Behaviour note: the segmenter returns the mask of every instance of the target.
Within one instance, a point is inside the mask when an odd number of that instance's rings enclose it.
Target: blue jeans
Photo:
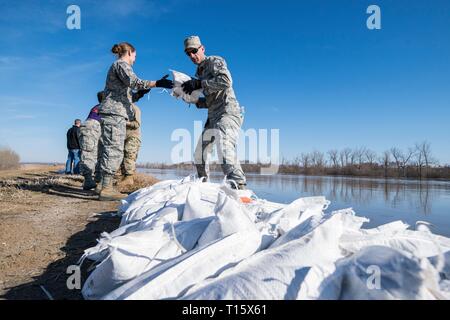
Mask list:
[[[72,173],[75,174],[79,174],[80,172],[79,168],[80,156],[80,149],[69,149],[68,158],[66,164],[65,174],[70,174]],[[73,164],[73,171],[72,168],[72,162]]]

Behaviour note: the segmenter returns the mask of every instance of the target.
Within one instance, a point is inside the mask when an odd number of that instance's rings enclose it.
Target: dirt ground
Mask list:
[[[82,299],[80,290],[67,288],[66,282],[69,276],[66,272],[68,266],[75,265],[85,249],[95,245],[97,239],[102,232],[109,232],[117,228],[121,219],[115,215],[119,202],[100,202],[92,191],[83,191],[81,187],[83,178],[79,176],[66,175],[58,173],[64,167],[39,165],[23,167],[19,170],[7,171],[0,171],[0,299],[50,299]],[[135,185],[121,192],[131,192],[142,187],[151,185],[158,180],[148,176],[140,175]],[[82,284],[86,280],[90,263],[86,260],[81,270]]]

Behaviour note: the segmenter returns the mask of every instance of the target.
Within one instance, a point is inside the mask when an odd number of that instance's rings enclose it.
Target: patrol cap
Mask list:
[[[202,46],[200,39],[198,36],[190,36],[184,40],[184,44],[185,50],[189,49],[190,48],[198,48],[201,46]]]

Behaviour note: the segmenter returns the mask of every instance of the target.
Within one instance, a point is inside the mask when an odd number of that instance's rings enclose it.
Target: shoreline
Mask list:
[[[412,177],[381,177],[377,176],[357,175],[334,175],[326,174],[322,175],[316,174],[292,173],[277,173],[272,175],[270,174],[263,174],[252,171],[244,171],[246,175],[248,175],[265,177],[278,176],[306,177],[319,178],[334,178],[355,179],[376,180],[389,181],[387,180],[398,181],[404,181],[424,183],[429,182],[450,182],[450,179],[442,178],[427,178],[419,179]],[[187,171],[191,171],[191,169],[183,168],[148,168],[140,166],[137,166],[137,169],[158,170],[168,170],[184,172]],[[221,171],[214,170],[210,173],[217,174],[221,174]]]

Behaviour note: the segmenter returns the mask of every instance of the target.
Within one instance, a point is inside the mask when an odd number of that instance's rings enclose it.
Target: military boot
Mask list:
[[[99,180],[97,183],[97,185],[94,191],[96,194],[100,194],[101,191],[103,186],[102,187],[103,181],[103,179],[100,175]]]
[[[103,178],[102,185],[102,189],[99,195],[99,200],[102,201],[115,201],[124,199],[127,195],[121,193],[116,190],[113,186],[113,176],[111,175],[104,175]]]
[[[84,177],[83,190],[90,190],[94,188],[96,188],[97,185],[93,179],[91,174],[86,174]]]
[[[124,176],[121,171],[120,168],[113,177],[113,185],[115,185],[121,181],[124,177]]]
[[[246,184],[238,184],[238,190],[246,190]]]
[[[94,180],[96,183],[100,183],[102,179],[101,173],[97,171],[95,172],[95,176]]]
[[[233,180],[230,180],[234,182],[232,182],[230,183],[230,187],[233,189],[242,190],[246,190],[246,186],[245,182],[244,184],[239,183],[239,184],[233,181]]]
[[[132,186],[134,183],[134,176],[132,175],[125,175],[121,181],[120,182],[120,186],[123,187]]]

